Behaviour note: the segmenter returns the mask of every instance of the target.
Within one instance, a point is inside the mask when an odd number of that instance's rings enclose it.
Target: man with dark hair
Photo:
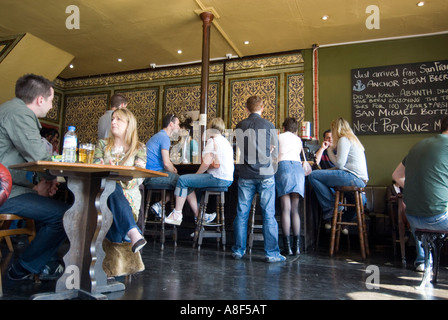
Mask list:
[[[162,129],[150,138],[146,144],[147,152],[147,156],[146,169],[163,172],[168,174],[168,177],[163,177],[147,178],[144,182],[145,186],[153,184],[167,184],[172,185],[175,189],[179,176],[177,170],[171,161],[169,152],[171,143],[170,138],[173,134],[178,132],[180,128],[178,117],[174,114],[167,114],[162,120]],[[150,207],[159,218],[161,211],[161,202],[156,202]]]
[[[237,214],[234,221],[235,243],[232,249],[232,257],[235,259],[240,259],[244,256],[246,249],[248,220],[251,206],[255,193],[259,193],[260,205],[263,216],[263,231],[265,256],[267,262],[274,262],[285,261],[286,259],[280,252],[278,244],[278,226],[275,216],[275,180],[274,176],[275,172],[272,161],[272,156],[276,156],[278,148],[278,143],[276,131],[274,125],[267,120],[261,117],[264,107],[263,100],[258,96],[253,96],[247,99],[246,107],[250,114],[249,117],[243,120],[237,124],[235,132],[237,146],[241,153],[241,164],[237,164],[239,168]]]
[[[98,139],[104,139],[108,137],[110,129],[112,117],[112,113],[117,109],[126,108],[128,103],[127,99],[122,95],[118,94],[114,94],[111,98],[110,105],[111,105],[111,109],[106,111],[100,118],[98,122]]]
[[[412,231],[414,234],[416,229],[444,230],[448,232],[448,115],[441,120],[441,128],[440,133],[432,137],[422,140],[412,147],[408,154],[395,170],[392,176],[395,181],[402,187],[404,187],[404,202],[406,206],[406,215]],[[415,264],[418,271],[424,271],[424,253],[418,240],[416,245],[417,253]]]
[[[331,161],[328,155],[327,151],[330,146],[331,148],[332,142],[332,134],[330,129],[328,129],[324,131],[323,136],[323,141],[320,149],[315,153],[316,162],[320,167],[322,169],[329,169],[334,167],[335,166]]]
[[[9,279],[18,280],[32,279],[33,274],[40,274],[40,278],[45,280],[58,278],[64,270],[61,264],[55,260],[59,246],[66,238],[62,221],[63,216],[70,206],[50,198],[57,190],[57,183],[54,176],[43,174],[37,174],[35,179],[30,179],[26,171],[10,169],[13,184],[10,196],[1,208],[2,212],[6,212],[35,220],[39,226],[36,236],[17,261],[13,262],[8,272]],[[43,160],[50,160],[51,155],[47,150],[44,142],[41,138],[39,117],[44,117],[52,107],[54,92],[50,81],[40,76],[29,74],[18,79],[16,86],[16,97],[0,106],[0,162],[5,166],[27,162]]]

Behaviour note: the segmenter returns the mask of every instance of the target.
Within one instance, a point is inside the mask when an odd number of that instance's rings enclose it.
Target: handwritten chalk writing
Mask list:
[[[438,127],[437,123],[443,116],[448,114],[448,60],[356,69],[352,69],[352,120],[355,133],[364,134],[383,134],[436,132]]]

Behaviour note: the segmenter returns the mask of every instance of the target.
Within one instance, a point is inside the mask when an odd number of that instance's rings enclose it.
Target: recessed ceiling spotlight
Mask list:
[[[182,50],[178,50],[177,52],[178,54],[182,54]]]
[[[69,68],[73,69],[75,67],[73,66],[75,65],[71,64],[70,63]]]
[[[119,61],[117,62],[121,62],[124,61],[120,58],[116,59]]]
[[[421,7],[424,6],[425,2],[423,1],[421,1],[417,3],[417,6]]]
[[[328,15],[324,15],[324,17],[323,15],[321,19],[324,20],[324,21],[328,19],[330,17]]]
[[[244,44],[247,45],[249,44],[249,41],[245,41]]]

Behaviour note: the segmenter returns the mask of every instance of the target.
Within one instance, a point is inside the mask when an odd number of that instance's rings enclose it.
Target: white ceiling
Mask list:
[[[219,0],[34,0],[0,0],[0,38],[28,32],[57,47],[75,56],[72,69],[67,67],[59,76],[63,78],[69,78],[150,68],[151,64],[166,66],[200,61],[202,54],[202,22],[198,14],[201,10],[212,10],[215,16],[210,37],[210,59],[220,59],[229,54],[240,57],[310,48],[314,44],[325,45],[385,38],[448,32],[448,0],[427,0],[422,7],[417,6],[418,0]],[[70,19],[72,12],[66,13],[66,7],[76,5],[79,9],[79,29],[67,29],[65,20]],[[373,12],[365,12],[369,5],[376,5],[379,10],[379,29],[367,29],[366,22]],[[329,15],[328,21],[321,20],[322,15]],[[124,61],[118,62],[118,57]],[[243,43],[249,41],[248,46]]]

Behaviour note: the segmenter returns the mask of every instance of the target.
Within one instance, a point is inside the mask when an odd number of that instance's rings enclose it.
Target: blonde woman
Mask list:
[[[174,193],[176,198],[175,208],[166,219],[165,222],[171,224],[180,225],[182,221],[182,209],[187,199],[196,219],[198,215],[198,211],[196,195],[194,191],[195,188],[224,187],[229,187],[233,181],[234,164],[232,147],[226,138],[223,136],[225,128],[224,121],[220,118],[215,118],[209,124],[207,132],[209,136],[203,154],[202,162],[196,174],[187,174],[179,177]],[[219,160],[220,168],[209,168],[215,156]],[[211,222],[216,216],[216,214],[206,214],[205,218],[205,222]]]
[[[133,166],[143,168],[146,166],[146,146],[138,141],[137,128],[137,122],[135,116],[126,108],[115,110],[112,115],[110,132],[108,138],[99,140],[96,147],[94,157],[94,163],[109,164],[115,164],[116,158],[115,154],[118,148],[122,148],[123,152],[118,164],[122,166]],[[129,181],[117,181],[115,191],[110,195],[107,203],[113,215],[113,222],[109,231],[106,236],[111,242],[118,243],[125,241],[130,241],[132,245],[132,250],[134,253],[140,250],[146,243],[146,242],[136,224],[138,217],[141,200],[141,195],[139,191],[139,185],[143,182],[143,178],[137,178]]]
[[[350,127],[349,123],[341,117],[332,121],[331,126],[333,141],[332,145],[328,149],[328,156],[335,166],[334,168],[326,170],[314,170],[309,176],[309,182],[313,187],[323,212],[323,220],[328,221],[333,216],[334,196],[332,188],[338,186],[350,186],[365,187],[368,180],[367,164],[363,145],[355,135]],[[354,210],[349,210],[344,216],[344,220],[351,220],[355,214]],[[355,203],[353,198],[353,200],[348,197],[347,201]],[[327,221],[326,225],[327,229],[329,225]]]

